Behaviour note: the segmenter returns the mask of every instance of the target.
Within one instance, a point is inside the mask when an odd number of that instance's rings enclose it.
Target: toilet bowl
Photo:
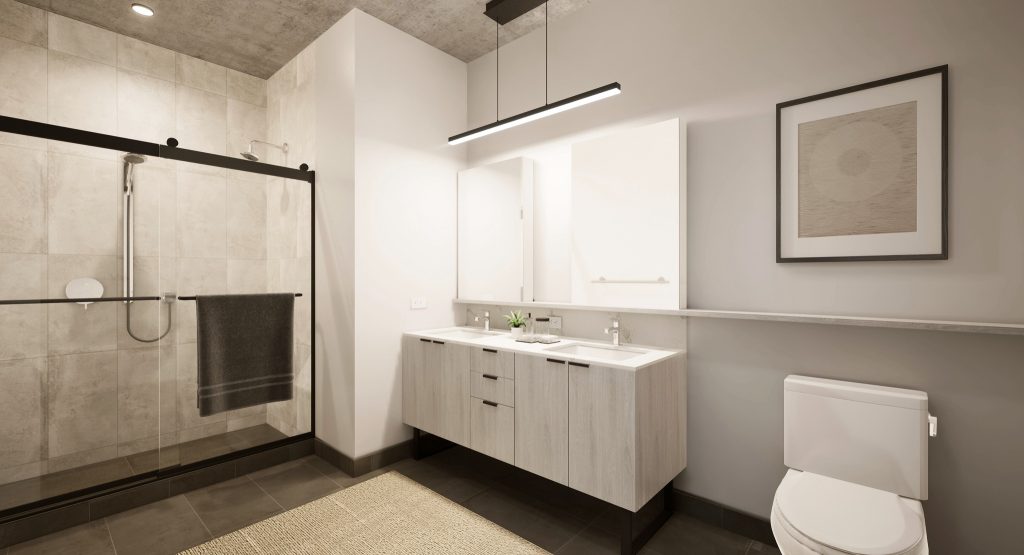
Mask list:
[[[788,376],[785,381],[784,420],[784,459],[788,470],[775,494],[770,520],[774,536],[782,555],[928,555],[928,546],[922,500],[927,498],[927,443],[930,432],[926,393],[918,391],[801,376]]]
[[[776,492],[771,514],[771,526],[780,550],[785,555],[806,555],[815,554],[838,555],[928,555],[928,547],[922,507],[919,501],[902,497],[892,493],[815,474],[790,469]]]

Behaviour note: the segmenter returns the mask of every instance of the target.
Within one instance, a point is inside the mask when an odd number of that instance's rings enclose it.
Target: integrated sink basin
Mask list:
[[[576,356],[591,359],[601,359],[611,361],[624,361],[635,357],[645,353],[643,351],[620,348],[575,343],[549,349],[547,351],[553,353],[559,353],[570,356]]]
[[[490,332],[481,330],[461,329],[453,329],[436,333],[436,335],[446,338],[453,339],[472,340],[492,337],[500,332]]]

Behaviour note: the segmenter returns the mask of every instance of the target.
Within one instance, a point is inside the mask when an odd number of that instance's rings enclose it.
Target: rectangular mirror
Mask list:
[[[673,119],[574,144],[571,153],[571,292],[573,305],[671,309],[680,309],[681,280],[680,217],[680,136],[678,119]]]
[[[458,298],[488,301],[533,301],[533,163],[523,157],[504,161],[462,171],[458,175]]]

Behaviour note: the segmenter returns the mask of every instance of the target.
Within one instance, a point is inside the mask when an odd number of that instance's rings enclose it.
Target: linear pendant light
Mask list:
[[[449,137],[448,145],[457,145],[483,137],[518,126],[620,94],[621,86],[617,81],[552,103],[547,103],[547,83],[548,79],[547,62],[548,55],[547,50],[547,1],[545,4],[545,104],[540,107],[484,125],[480,127]],[[496,50],[496,67],[497,69],[499,43]],[[496,96],[500,90],[500,87],[496,87]]]

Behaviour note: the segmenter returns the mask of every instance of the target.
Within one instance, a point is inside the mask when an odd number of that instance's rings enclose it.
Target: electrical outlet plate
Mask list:
[[[549,318],[549,328],[553,331],[558,330],[559,332],[562,328],[562,317],[558,316],[551,315]]]
[[[412,297],[410,303],[410,308],[413,310],[422,310],[426,309],[428,305],[426,297]]]

